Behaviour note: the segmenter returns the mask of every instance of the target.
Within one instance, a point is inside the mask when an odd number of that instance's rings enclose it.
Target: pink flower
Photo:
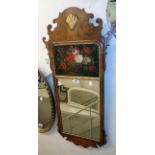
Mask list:
[[[79,50],[77,49],[73,49],[72,52],[73,55],[75,56],[79,54]]]

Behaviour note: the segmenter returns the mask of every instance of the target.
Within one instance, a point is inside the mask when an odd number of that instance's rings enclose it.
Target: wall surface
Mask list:
[[[39,155],[115,155],[116,149],[116,117],[115,92],[115,39],[113,36],[110,42],[110,46],[107,49],[106,63],[105,82],[105,129],[107,136],[107,144],[101,147],[97,148],[90,148],[86,149],[80,146],[77,146],[70,142],[62,138],[57,131],[57,118],[56,118],[54,126],[49,132],[43,134],[39,133],[38,136],[38,147]],[[51,23],[54,18],[58,17],[59,12],[61,12],[65,9],[69,7],[75,6],[81,8],[85,8],[86,12],[93,13],[96,19],[97,17],[101,17],[104,23],[104,28],[102,34],[104,34],[108,31],[109,27],[106,17],[106,12],[107,0],[39,0],[39,24],[38,41],[39,45],[38,52],[38,66],[40,70],[44,73],[48,80],[52,90],[53,90],[53,82],[51,76],[51,72],[49,66],[49,62],[47,52],[44,45],[42,41],[42,37],[47,35],[47,31],[46,26]]]

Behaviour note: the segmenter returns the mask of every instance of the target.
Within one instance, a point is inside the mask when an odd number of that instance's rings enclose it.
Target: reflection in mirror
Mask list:
[[[39,72],[38,73],[38,124],[39,132],[44,132],[48,131],[51,127],[53,123],[54,119],[54,108],[52,96],[49,89],[46,81],[43,75]]]
[[[100,95],[99,97],[100,87],[99,80],[97,79],[90,80],[78,79],[71,79],[59,78],[57,79],[58,83],[58,91],[60,106],[63,132],[66,133],[77,136],[98,141],[100,140]]]

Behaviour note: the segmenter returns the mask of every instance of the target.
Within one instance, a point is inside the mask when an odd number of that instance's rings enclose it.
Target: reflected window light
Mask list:
[[[40,97],[40,101],[43,101],[43,97]]]
[[[38,123],[38,127],[41,128],[43,128],[43,124],[42,123]]]
[[[80,84],[80,80],[76,80],[76,83],[79,84]]]
[[[62,85],[61,81],[58,81],[58,86]]]
[[[71,81],[73,82],[72,83],[76,84],[80,84],[80,80],[75,79]]]
[[[93,82],[91,81],[89,81],[89,86],[92,86],[93,84]]]
[[[75,78],[73,81],[72,79],[72,83],[76,83],[76,82]]]

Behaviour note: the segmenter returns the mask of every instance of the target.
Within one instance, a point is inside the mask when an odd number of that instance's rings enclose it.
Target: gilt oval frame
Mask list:
[[[45,128],[41,128],[40,129],[39,124],[38,125],[38,132],[43,133],[48,132],[52,127],[54,123],[55,117],[55,112],[54,99],[53,95],[46,79],[42,72],[39,70],[38,71],[38,86],[39,84],[39,74],[40,76],[44,81],[45,85],[45,88],[48,94],[49,98],[51,105],[50,103],[51,109],[50,108],[51,113],[51,117],[50,121]],[[39,96],[39,86],[38,88],[38,98]],[[38,118],[39,116],[39,106],[38,108]],[[39,123],[39,117],[38,119],[38,123]],[[39,105],[39,100],[38,103]]]

